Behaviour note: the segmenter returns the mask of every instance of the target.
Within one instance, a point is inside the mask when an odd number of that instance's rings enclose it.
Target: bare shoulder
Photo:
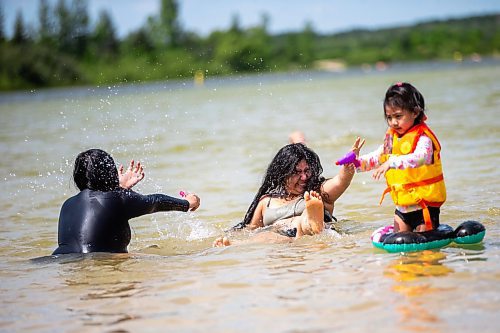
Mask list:
[[[248,226],[251,229],[259,228],[264,226],[263,221],[263,216],[265,207],[265,203],[266,201],[264,195],[259,201],[256,207],[252,217]]]

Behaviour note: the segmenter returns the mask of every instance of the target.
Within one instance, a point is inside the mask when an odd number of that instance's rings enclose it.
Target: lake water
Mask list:
[[[0,300],[2,305],[0,331],[11,332],[206,332],[212,330],[222,332],[497,332],[499,327],[500,293],[499,159],[500,155],[500,68],[498,60],[477,64],[402,66],[382,72],[303,73],[210,79],[200,88],[190,82],[162,83],[140,86],[58,89],[0,95],[0,166],[2,189],[0,205]],[[409,254],[389,254],[373,248],[369,239],[372,230],[391,223],[394,208],[388,197],[382,206],[377,205],[385,183],[373,181],[369,174],[357,174],[347,192],[337,201],[335,211],[342,233],[307,237],[290,244],[254,244],[212,249],[211,242],[228,228],[241,220],[258,187],[268,163],[293,130],[304,130],[310,147],[320,155],[327,178],[339,172],[333,162],[348,150],[357,135],[366,138],[365,153],[379,146],[386,128],[381,105],[386,88],[396,81],[411,81],[422,91],[428,107],[428,123],[440,138],[448,198],[442,209],[442,221],[454,227],[468,219],[479,220],[488,229],[483,243],[472,246],[451,246],[433,251]],[[77,192],[71,181],[72,165],[77,153],[90,148],[101,148],[111,153],[117,163],[126,164],[132,158],[144,162],[147,178],[135,188],[142,193],[165,193],[176,196],[180,189],[197,192],[203,205],[195,213],[159,213],[131,220],[132,238],[128,255],[97,254],[53,259],[47,256],[57,247],[57,219],[62,202]]]

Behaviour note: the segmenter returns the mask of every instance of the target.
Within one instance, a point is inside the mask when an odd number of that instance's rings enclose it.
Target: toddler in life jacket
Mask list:
[[[358,172],[373,170],[373,178],[377,180],[384,174],[387,182],[387,187],[382,196],[380,203],[389,192],[396,206],[394,220],[394,231],[423,231],[436,229],[439,225],[440,206],[446,201],[446,190],[444,181],[440,154],[441,146],[436,136],[426,123],[425,104],[423,96],[414,86],[409,83],[398,82],[387,89],[383,105],[385,117],[388,127],[383,143],[377,150],[359,157],[360,166],[356,168]]]

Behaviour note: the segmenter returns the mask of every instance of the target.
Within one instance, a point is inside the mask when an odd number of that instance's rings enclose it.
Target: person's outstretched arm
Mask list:
[[[334,202],[342,195],[349,186],[353,178],[355,171],[355,166],[351,163],[352,164],[343,165],[341,169],[338,174],[334,177],[325,181],[322,186],[322,192],[326,192],[328,194],[328,198],[325,201],[325,203],[333,206]],[[352,147],[352,151],[356,152],[356,156],[359,156],[360,149],[361,149],[365,142],[365,140],[357,137]]]
[[[127,218],[131,218],[162,211],[182,211],[186,212],[189,210],[194,210],[198,208],[200,203],[199,197],[195,194],[189,194],[184,198],[177,198],[162,194],[157,194],[143,195],[131,190],[123,190],[121,195],[123,200],[123,207],[126,211]]]

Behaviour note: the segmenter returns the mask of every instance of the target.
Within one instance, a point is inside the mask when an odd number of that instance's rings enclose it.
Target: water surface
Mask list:
[[[426,66],[369,73],[355,71],[342,74],[308,73],[209,80],[204,87],[194,87],[191,82],[161,83],[146,86],[102,87],[38,91],[0,96],[0,167],[2,187],[0,206],[1,303],[0,330],[8,332],[102,331],[249,332],[333,332],[416,332],[495,332],[499,326],[500,294],[499,190],[500,124],[500,67],[494,62],[467,66]],[[381,105],[386,88],[396,81],[411,81],[422,91],[428,106],[428,122],[441,141],[448,200],[442,209],[442,221],[455,227],[467,218],[481,221],[488,228],[484,243],[472,246],[450,246],[439,250],[410,254],[389,254],[373,248],[368,238],[375,228],[391,223],[394,208],[389,199],[377,206],[385,183],[372,181],[369,174],[357,174],[348,190],[337,202],[335,211],[342,233],[306,237],[291,244],[258,244],[211,249],[213,239],[241,220],[261,181],[265,168],[292,130],[303,129],[310,145],[321,157],[326,176],[333,176],[339,171],[333,162],[347,151],[357,135],[366,137],[365,153],[380,144],[386,129]],[[133,157],[146,165],[146,179],[136,187],[140,193],[162,192],[176,196],[180,189],[194,191],[202,198],[202,207],[194,213],[159,213],[132,220],[133,233],[128,255],[96,254],[55,259],[46,258],[57,246],[57,219],[62,202],[77,192],[70,179],[75,155],[88,148],[100,148],[110,152],[118,163],[125,164]]]

